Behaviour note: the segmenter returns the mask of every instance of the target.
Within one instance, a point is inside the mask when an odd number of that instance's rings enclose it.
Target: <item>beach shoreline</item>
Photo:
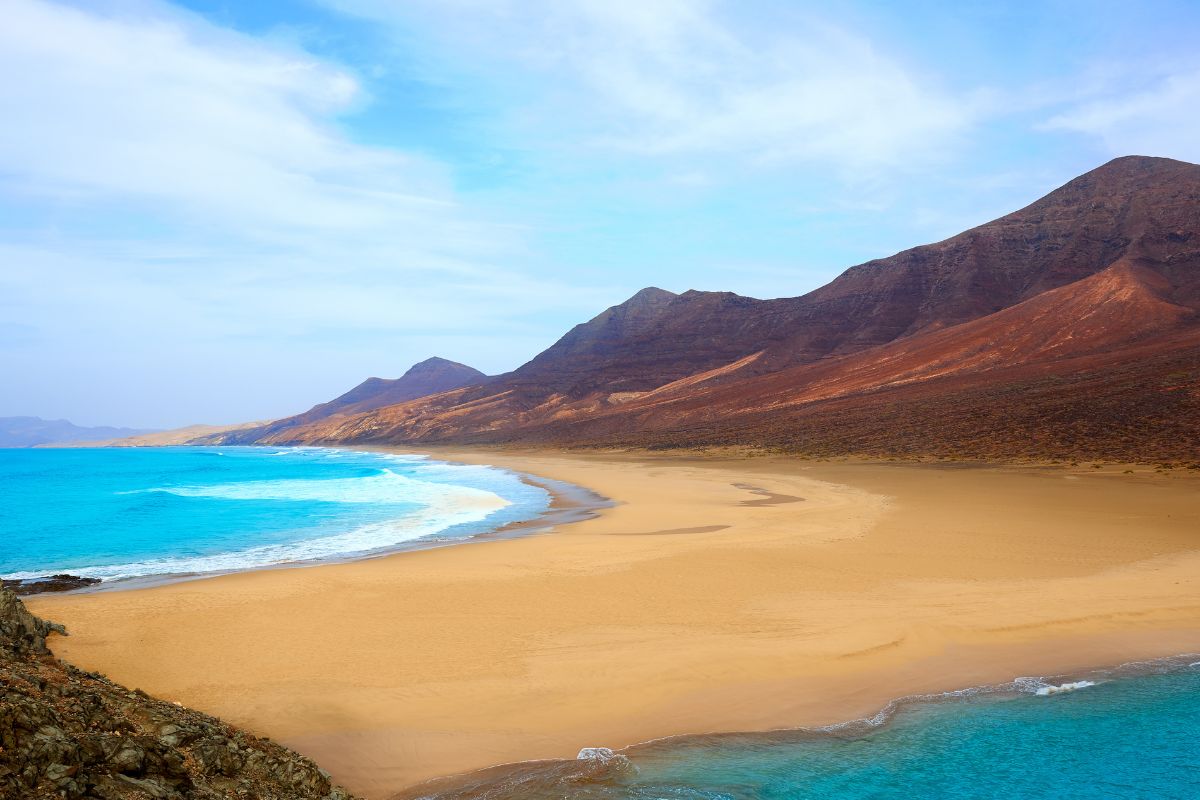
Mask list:
[[[12,580],[5,583],[29,584],[58,577],[85,584],[74,588],[51,589],[44,592],[16,591],[20,595],[40,594],[71,595],[105,593],[151,588],[176,583],[210,579],[238,573],[286,569],[301,569],[373,559],[419,550],[468,544],[547,532],[555,527],[591,518],[601,509],[611,504],[609,500],[588,489],[565,482],[504,469],[522,482],[545,491],[550,499],[547,508],[534,516],[509,522],[481,532],[458,538],[427,537],[402,541],[385,548],[357,553],[212,571],[152,574],[103,580],[82,577],[67,573],[35,579]],[[425,458],[428,454],[393,448],[332,446],[324,449],[363,453],[381,453]],[[457,462],[432,459],[432,463],[452,464]],[[263,449],[280,450],[276,445],[272,447]]]
[[[605,772],[620,772],[623,763],[613,761],[613,757],[632,759],[635,766],[639,757],[648,753],[679,751],[695,743],[710,747],[717,741],[754,741],[759,745],[783,739],[792,743],[801,740],[811,742],[831,736],[844,741],[867,736],[888,726],[907,710],[936,704],[980,700],[1009,700],[1031,695],[1045,697],[1085,690],[1101,683],[1191,671],[1200,666],[1200,653],[1188,653],[1050,676],[1019,676],[1008,683],[966,687],[934,693],[902,696],[891,700],[874,715],[813,727],[778,728],[762,731],[727,731],[675,735],[631,744],[618,749],[602,748],[600,752],[581,751],[575,758],[534,760],[492,765],[481,769],[436,778],[408,787],[389,800],[427,800],[431,798],[459,798],[472,796],[476,793],[519,785],[546,783],[556,786],[576,779],[591,783],[596,781],[597,765],[603,781]]]
[[[790,458],[438,449],[423,450],[439,460],[484,463],[586,487],[615,501],[593,519],[562,526],[549,536],[512,538],[298,570],[260,571],[106,595],[45,597],[29,603],[39,615],[65,623],[74,635],[53,644],[67,660],[278,739],[317,760],[345,785],[370,797],[386,797],[424,780],[517,761],[572,757],[583,746],[621,747],[671,736],[818,726],[871,715],[896,698],[1010,681],[1019,675],[1057,675],[1200,650],[1198,482],[1193,476],[1016,467],[955,469],[796,460]]]

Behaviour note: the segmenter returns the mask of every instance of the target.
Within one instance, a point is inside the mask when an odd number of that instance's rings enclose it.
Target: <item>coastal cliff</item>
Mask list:
[[[81,671],[54,658],[45,641],[51,633],[66,634],[62,627],[33,616],[14,593],[0,585],[0,797],[117,800],[212,800],[235,797],[263,800],[353,800],[352,796],[331,783],[328,775],[309,760],[277,744],[242,732],[212,717],[121,687],[98,674]]]

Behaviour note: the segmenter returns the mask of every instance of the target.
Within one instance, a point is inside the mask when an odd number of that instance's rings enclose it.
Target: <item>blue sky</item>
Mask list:
[[[269,418],[301,410],[373,375],[391,377],[434,353],[496,374],[522,363],[575,324],[647,285],[734,291],[761,297],[802,294],[859,262],[947,236],[1015,209],[1113,156],[1135,153],[1200,161],[1200,6],[1193,2],[883,3],[715,2],[680,0],[315,0],[304,2],[97,0],[84,3],[6,0],[0,52],[0,413],[67,417],[78,423],[159,426]]]

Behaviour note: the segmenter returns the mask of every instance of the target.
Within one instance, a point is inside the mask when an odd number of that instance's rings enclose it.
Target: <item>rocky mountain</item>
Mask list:
[[[584,396],[595,391],[643,391],[738,358],[761,343],[779,335],[786,325],[779,312],[780,301],[763,301],[730,293],[689,291],[678,295],[651,286],[582,324],[576,326],[551,347],[503,379],[503,385],[551,390],[571,396]]]
[[[673,446],[748,444],[814,453],[870,452],[964,456],[1200,461],[1200,166],[1167,159],[1126,156],[1087,173],[1019,211],[948,239],[850,268],[831,283],[802,297],[762,300],[725,293],[647,289],[574,329],[531,362],[490,382],[268,433],[262,442],[542,442],[559,444]]]
[[[278,436],[286,436],[288,431],[335,417],[346,417],[471,385],[485,384],[490,380],[485,374],[469,366],[438,357],[433,357],[414,365],[398,379],[385,379],[372,377],[335,399],[315,406],[304,413],[240,430],[211,433],[196,438],[204,441],[213,440],[225,443],[247,443]]]
[[[354,800],[330,782],[328,775],[307,759],[272,742],[241,732],[215,718],[124,688],[95,673],[82,672],[53,658],[45,641],[52,632],[65,633],[62,628],[34,617],[11,591],[0,586],[0,797],[30,800],[92,798],[99,800],[216,800],[233,796],[266,800]]]
[[[438,357],[433,357],[412,366],[398,379],[369,378],[357,387],[327,403],[318,405],[306,413],[320,417],[360,413],[384,406],[396,404],[461,387],[488,381],[485,374],[469,366]]]
[[[89,427],[77,426],[66,420],[46,420],[36,417],[19,416],[0,418],[0,448],[21,448],[58,443],[93,442],[151,433],[153,431],[127,428],[101,426],[97,427]]]

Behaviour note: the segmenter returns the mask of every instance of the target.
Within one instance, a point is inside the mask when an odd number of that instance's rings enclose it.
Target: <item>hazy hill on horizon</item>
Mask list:
[[[0,448],[25,448],[48,444],[83,442],[94,442],[153,433],[154,429],[139,429],[105,426],[78,426],[66,420],[48,420],[31,416],[15,416],[11,417],[0,417]]]
[[[1023,457],[1200,461],[1200,166],[1168,159],[1133,156],[1112,160],[1015,212],[945,240],[852,267],[828,284],[800,297],[761,300],[725,292],[672,292],[650,287],[571,330],[552,346],[512,373],[368,409],[342,401],[340,413],[244,430],[216,441],[271,443],[542,443],[661,447],[742,444],[813,453],[923,454],[991,458]]]

